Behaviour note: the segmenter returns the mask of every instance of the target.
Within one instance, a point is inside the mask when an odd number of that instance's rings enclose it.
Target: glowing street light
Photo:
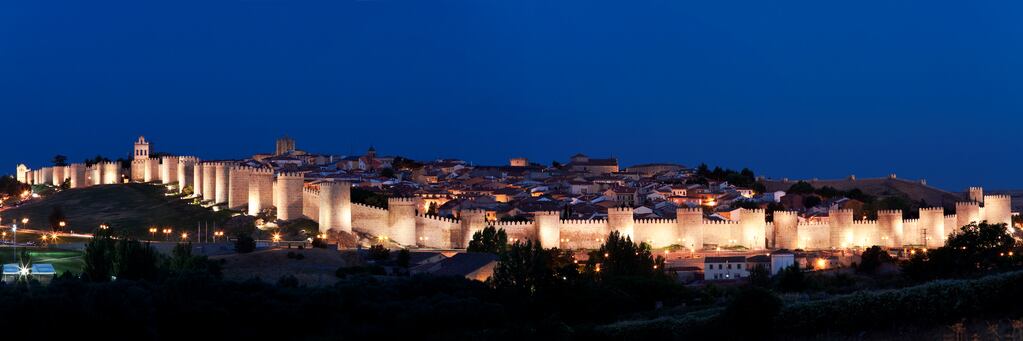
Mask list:
[[[188,239],[188,234],[187,232],[183,232],[182,234],[181,232],[181,237],[180,237],[182,241],[184,241]]]

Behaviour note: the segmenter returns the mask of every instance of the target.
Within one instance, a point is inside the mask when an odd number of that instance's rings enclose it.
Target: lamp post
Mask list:
[[[162,231],[164,234],[165,241],[168,240],[169,236],[172,231],[171,229],[167,228],[166,228]]]
[[[154,227],[148,228],[151,235],[151,240],[155,240],[155,233],[156,233],[158,229]]]

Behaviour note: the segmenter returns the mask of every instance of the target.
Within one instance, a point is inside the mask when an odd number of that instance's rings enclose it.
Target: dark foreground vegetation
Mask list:
[[[875,248],[869,251],[856,276],[874,276],[885,267],[901,267],[898,285],[843,294],[828,293],[827,285],[811,285],[819,276],[790,271],[734,287],[686,287],[676,284],[663,269],[663,262],[649,247],[612,233],[601,249],[590,252],[587,261],[576,261],[570,251],[543,248],[528,242],[507,245],[505,232],[489,228],[475,235],[472,251],[496,253],[501,260],[491,281],[484,283],[455,278],[380,276],[370,272],[348,272],[332,287],[302,287],[292,278],[241,281],[221,280],[219,263],[190,253],[184,244],[167,257],[154,252],[144,243],[128,239],[96,238],[87,246],[85,271],[79,276],[64,274],[47,286],[24,282],[0,287],[0,321],[23,330],[45,330],[49,338],[92,335],[113,338],[351,339],[360,338],[390,339],[399,337],[493,339],[532,337],[575,339],[760,339],[822,336],[914,326],[946,326],[965,318],[1018,318],[1023,310],[1023,278],[1015,240],[1008,236],[1005,226],[984,224],[967,226],[944,247],[921,254],[902,265]]]

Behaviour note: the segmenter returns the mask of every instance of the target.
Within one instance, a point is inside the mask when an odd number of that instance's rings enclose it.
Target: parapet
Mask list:
[[[1012,199],[1009,195],[998,194],[996,195],[984,195],[984,202],[986,203],[990,200],[999,200],[999,201],[1003,200],[1007,201]]]
[[[944,209],[941,207],[928,207],[924,208],[921,208],[919,209],[920,213],[929,212],[933,212],[938,211],[942,212],[943,215],[944,213]]]
[[[955,206],[958,211],[961,208],[979,207],[981,205],[977,202],[973,201],[967,201],[963,202],[957,202],[956,201]]]
[[[676,213],[679,214],[703,214],[703,212],[702,208],[681,207],[676,209]]]
[[[277,174],[278,179],[303,179],[303,181],[305,177],[303,172],[282,172]]]
[[[852,209],[830,209],[829,212],[829,216],[832,215],[851,215],[854,213]]]
[[[678,222],[674,219],[658,218],[640,218],[642,219],[637,219],[634,221],[638,224],[642,223],[643,224],[675,224]]]
[[[609,214],[613,212],[618,213],[627,213],[632,214],[634,211],[634,209],[630,207],[613,207],[608,209]]]
[[[901,217],[903,213],[901,209],[896,209],[892,210],[879,210],[878,212],[878,216],[887,215],[896,215],[900,217]]]
[[[560,216],[560,212],[556,211],[537,211],[533,213],[534,217],[539,216]]]
[[[387,199],[389,205],[414,205],[417,203],[416,198],[412,197],[390,197]]]

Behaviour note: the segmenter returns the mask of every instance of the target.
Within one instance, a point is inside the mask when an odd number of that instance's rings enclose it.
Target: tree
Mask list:
[[[396,176],[394,169],[390,168],[383,168],[380,172],[380,176],[387,178],[395,178]]]
[[[236,240],[234,246],[235,252],[240,253],[250,253],[256,250],[256,244],[254,239],[250,235],[246,234],[236,234]]]
[[[475,232],[472,239],[467,246],[467,252],[483,252],[499,254],[506,249],[508,240],[506,232],[502,229],[498,229],[493,226],[486,226],[483,230]]]
[[[221,274],[221,263],[209,260],[207,256],[197,256],[192,254],[192,247],[191,243],[177,243],[172,251],[171,257],[167,259],[164,266],[166,270],[173,274],[194,273],[204,273],[219,278]]]
[[[117,241],[113,261],[114,275],[119,279],[142,280],[151,280],[156,278],[158,273],[158,256],[155,250],[150,246],[148,242],[144,243],[132,238],[122,238]]]
[[[113,273],[113,266],[114,240],[106,233],[101,230],[95,233],[93,238],[87,243],[83,257],[85,265],[83,271],[83,279],[95,282],[109,282]]]
[[[809,194],[814,193],[815,189],[812,185],[804,181],[800,181],[794,184],[788,189],[787,194]]]
[[[97,155],[91,159],[87,159],[83,162],[88,166],[92,166],[92,165],[104,162],[110,162],[111,160],[101,155]]]
[[[377,244],[370,247],[367,252],[367,256],[369,259],[382,262],[382,261],[386,261],[390,259],[390,250],[389,250],[381,244]]]
[[[58,155],[53,156],[52,162],[54,166],[66,166],[67,164],[67,157],[63,155]]]
[[[857,267],[857,272],[868,274],[873,274],[884,264],[890,264],[894,263],[894,259],[889,254],[889,253],[878,246],[873,246],[868,248],[861,253],[861,260]]]
[[[595,273],[600,277],[623,276],[642,276],[663,275],[665,258],[659,256],[654,257],[649,245],[645,243],[636,244],[632,242],[630,237],[621,235],[618,231],[612,231],[599,249],[591,251],[587,263],[587,270]]]
[[[56,231],[60,231],[64,229],[61,225],[62,221],[67,226],[66,217],[63,212],[61,206],[56,205],[51,208],[51,212],[48,217],[48,222],[51,230]]]
[[[31,186],[27,184],[19,182],[14,176],[5,175],[0,177],[0,197],[6,196],[13,197],[20,195],[22,193],[31,189]]]
[[[783,269],[776,275],[777,286],[780,291],[787,292],[799,292],[805,290],[807,285],[805,275],[800,268],[798,263],[795,263],[790,266]]]
[[[944,246],[927,252],[919,252],[902,266],[903,273],[908,277],[918,280],[936,278],[957,277],[968,276],[1007,267],[1019,265],[1019,257],[1009,256],[1018,246],[1016,241],[1009,232],[1006,224],[992,224],[984,222],[978,224],[974,223],[961,227],[959,231],[948,238]]]
[[[748,278],[751,285],[764,288],[769,288],[771,285],[771,277],[770,270],[766,267],[761,265],[757,265],[750,269]]]
[[[399,267],[406,268],[410,266],[411,257],[409,249],[402,248],[398,253],[396,258],[396,262]]]
[[[62,190],[70,189],[71,185],[70,184],[70,178],[65,178],[58,187]]]
[[[430,203],[427,210],[426,215],[435,216],[439,215],[438,214],[438,210],[436,202],[430,202]]]
[[[577,272],[570,252],[562,251],[556,248],[544,249],[539,243],[529,240],[524,243],[517,242],[508,247],[504,252],[500,253],[499,261],[490,280],[491,284],[498,288],[522,292],[531,295],[541,292],[559,285],[577,277]]]

